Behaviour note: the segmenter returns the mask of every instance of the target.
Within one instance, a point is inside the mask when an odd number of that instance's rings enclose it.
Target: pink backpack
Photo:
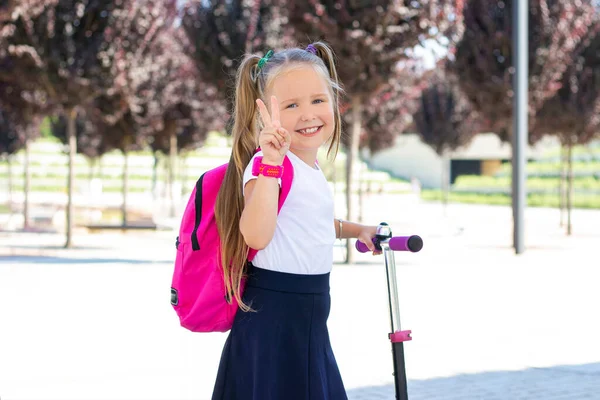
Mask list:
[[[231,329],[239,304],[233,297],[228,304],[226,297],[223,274],[220,262],[220,240],[214,213],[216,199],[228,165],[224,164],[203,174],[198,180],[184,211],[176,244],[177,250],[171,288],[171,303],[179,317],[181,326],[193,332],[224,332]],[[282,177],[278,208],[279,212],[290,190],[293,178],[293,167],[287,155],[284,160],[284,172]],[[250,249],[248,260],[252,260],[256,254],[256,250]],[[242,290],[246,284],[242,280]]]

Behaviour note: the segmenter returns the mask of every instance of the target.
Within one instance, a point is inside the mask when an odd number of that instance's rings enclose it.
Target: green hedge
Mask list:
[[[468,189],[472,188],[474,190],[486,188],[511,188],[511,176],[494,177],[490,176],[464,175],[458,177],[454,183],[453,188],[460,189]],[[526,183],[528,188],[535,189],[558,190],[560,178],[550,177],[546,178],[538,177],[529,177]],[[585,177],[577,177],[573,179],[573,187],[576,189],[581,189],[600,190],[600,179],[591,176]]]
[[[502,205],[511,205],[511,198],[509,195],[500,193],[489,194],[485,194],[473,192],[464,192],[458,193],[454,192],[450,192],[448,197],[450,202],[477,204]],[[556,194],[538,194],[532,193],[527,196],[527,205],[533,207],[559,207],[559,196]],[[573,199],[573,208],[600,209],[600,196],[594,195],[578,194],[574,194]],[[443,193],[439,190],[423,190],[421,194],[422,199],[429,201],[441,201]]]
[[[560,175],[560,163],[552,161],[536,161],[527,163],[527,172],[529,176],[546,175]],[[573,169],[574,173],[594,173],[600,172],[600,161],[589,161],[585,162],[573,162]],[[498,170],[497,176],[506,176],[510,177],[512,168],[510,163],[504,163],[499,171]]]

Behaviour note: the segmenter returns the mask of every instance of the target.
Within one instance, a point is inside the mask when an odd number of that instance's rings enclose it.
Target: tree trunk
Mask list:
[[[92,183],[94,176],[94,170],[96,162],[96,159],[94,158],[89,158],[87,159],[88,163],[88,184],[90,188],[92,187]]]
[[[158,152],[153,152],[154,161],[152,175],[152,194],[153,202],[156,202],[157,198],[158,197],[156,192],[158,172],[158,167],[159,161]]]
[[[24,149],[24,190],[23,213],[23,229],[27,231],[30,227],[29,222],[29,204],[30,184],[31,180],[30,165],[30,139],[26,138]]]
[[[257,29],[260,12],[262,1],[254,1],[251,11],[249,20],[250,24],[247,34],[245,44],[245,53],[253,53],[253,39],[256,33],[256,29]]]
[[[168,193],[170,205],[170,211],[169,215],[172,219],[176,214],[176,207],[174,193],[173,185],[175,181],[175,172],[177,152],[177,138],[175,129],[172,129],[170,136],[169,166],[168,175]]]
[[[123,153],[124,159],[122,181],[123,184],[122,189],[122,209],[121,207],[122,215],[122,227],[126,227],[128,222],[127,213],[127,197],[129,185],[128,172],[128,165],[129,167],[128,160],[129,160],[128,155],[128,151],[124,149]]]
[[[9,154],[6,157],[7,162],[8,186],[8,196],[9,212],[12,218],[13,202],[13,187],[12,166],[12,158]]]
[[[187,156],[185,152],[184,154],[180,155],[179,172],[181,184],[180,196],[184,196],[187,190]]]
[[[161,193],[161,200],[166,202],[169,197],[168,193],[169,181],[169,168],[170,170],[169,162],[169,158],[165,155],[163,155],[163,174],[164,184]]]
[[[566,203],[566,196],[567,192],[566,188],[567,174],[567,154],[565,146],[561,142],[560,155],[560,165],[559,188],[559,201],[560,223],[560,227],[564,227],[564,214]]]
[[[67,134],[69,146],[68,175],[67,192],[68,190],[67,199],[66,222],[66,237],[65,248],[72,248],[72,238],[74,223],[73,193],[74,179],[74,165],[77,148],[76,135],[76,126],[75,124],[77,116],[77,108],[72,109],[67,111],[66,115],[67,119]]]
[[[567,235],[571,236],[572,232],[572,225],[571,214],[572,208],[573,186],[573,175],[572,154],[572,150],[573,146],[571,138],[569,137],[567,152],[568,152],[568,165],[567,188]]]
[[[352,111],[353,121],[352,132],[349,145],[347,150],[346,167],[346,194],[347,216],[347,220],[351,222],[355,221],[354,208],[352,203],[353,195],[353,180],[354,164],[358,154],[361,126],[362,108],[360,96],[357,96],[352,99]],[[347,239],[346,244],[346,263],[349,264],[353,263],[354,259],[354,250],[351,241]]]
[[[103,171],[102,156],[98,158],[97,165],[98,163],[97,171],[97,175],[101,182],[105,181],[104,180]]]
[[[363,223],[363,217],[364,195],[363,187],[364,173],[364,166],[361,162],[358,167],[358,175],[359,173],[358,180],[358,210],[357,223]]]
[[[442,161],[442,169],[441,184],[442,196],[441,200],[443,208],[443,215],[446,216],[447,214],[447,210],[449,191],[449,155],[445,152],[441,155]]]

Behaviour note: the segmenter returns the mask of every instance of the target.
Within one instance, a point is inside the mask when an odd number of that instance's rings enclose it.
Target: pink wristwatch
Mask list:
[[[272,165],[264,164],[262,162],[263,157],[256,157],[254,160],[252,170],[252,175],[255,176],[262,175],[267,177],[280,178],[283,176],[284,167],[282,165],[276,166]]]

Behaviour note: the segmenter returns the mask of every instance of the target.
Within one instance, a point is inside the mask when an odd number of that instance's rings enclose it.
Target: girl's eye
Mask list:
[[[296,108],[298,106],[297,103],[292,103],[285,107],[286,109],[289,108]],[[317,100],[313,100],[313,104],[317,104],[324,103],[324,100],[320,99],[315,99]]]

